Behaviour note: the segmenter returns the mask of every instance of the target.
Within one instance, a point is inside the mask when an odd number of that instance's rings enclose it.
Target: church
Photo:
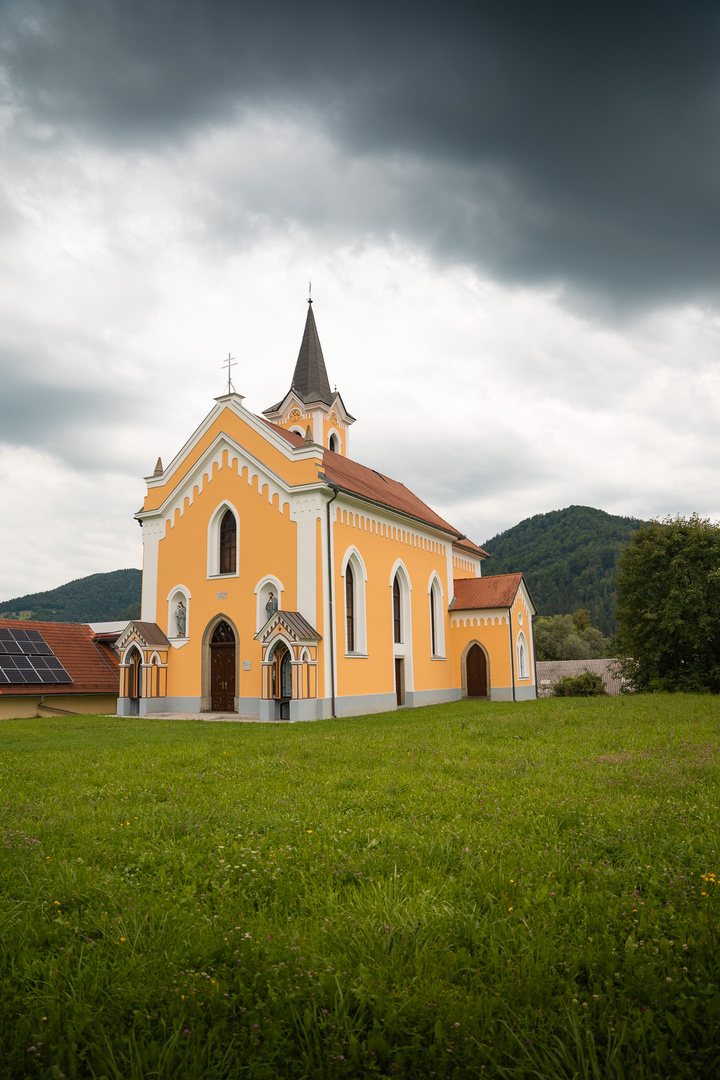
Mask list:
[[[128,625],[116,643],[120,658],[119,715],[234,713],[266,720],[295,721],[355,715],[458,700],[518,701],[536,698],[532,600],[521,573],[482,577],[482,564],[487,554],[401,483],[353,460],[350,453],[351,416],[338,390],[331,390],[311,301],[290,389],[277,403],[256,416],[231,384],[166,468],[158,458],[138,520],[143,532],[142,618]]]

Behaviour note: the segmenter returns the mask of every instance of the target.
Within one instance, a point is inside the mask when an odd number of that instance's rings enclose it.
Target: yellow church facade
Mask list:
[[[118,641],[121,677],[118,711],[121,715],[200,712],[238,713],[266,720],[301,720],[375,712],[460,699],[525,700],[537,696],[532,621],[535,610],[521,574],[482,577],[485,552],[398,482],[352,460],[349,450],[351,417],[339,393],[330,388],[311,303],[290,389],[282,400],[258,416],[248,409],[241,394],[231,391],[215,399],[214,408],[166,468],[159,460],[140,513],[144,549],[141,620],[130,623]]]

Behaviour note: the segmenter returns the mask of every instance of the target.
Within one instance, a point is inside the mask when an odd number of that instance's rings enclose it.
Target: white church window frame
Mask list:
[[[437,571],[433,571],[430,577],[428,585],[428,599],[429,609],[431,657],[435,659],[446,659],[445,644],[444,600],[444,592],[440,578]],[[433,620],[434,622],[434,636],[433,633]]]
[[[516,651],[518,679],[526,679],[530,678],[529,661],[529,652],[526,638],[524,632],[520,631],[517,636],[516,645]]]
[[[268,600],[270,591],[273,592],[278,602],[278,610],[283,610],[282,595],[284,588],[279,578],[273,575],[266,575],[258,581],[255,587],[254,592],[256,596],[256,633],[260,631],[267,622],[268,618],[265,610],[265,606]]]
[[[412,625],[412,608],[411,601],[412,583],[408,572],[402,559],[398,559],[393,566],[390,576],[391,604],[391,609],[394,651],[398,655],[402,656],[406,655],[405,649],[411,647]],[[397,578],[400,594],[400,630],[399,641],[395,637],[394,585]]]
[[[342,454],[342,450],[343,442],[342,437],[338,429],[333,426],[328,430],[328,447],[333,453]],[[337,441],[337,449],[334,451],[331,445],[331,441],[334,437]]]
[[[235,506],[229,500],[223,500],[213,512],[208,523],[207,544],[207,579],[227,579],[239,576],[240,516]],[[229,510],[234,515],[236,528],[235,555],[235,571],[220,573],[220,534],[221,526],[225,513]]]
[[[345,552],[341,566],[341,574],[343,582],[343,628],[345,647],[345,655],[349,657],[367,657],[366,593],[367,573],[364,562],[357,548],[353,544]],[[354,647],[351,651],[348,647],[347,615],[346,567],[351,566],[353,585],[353,605]]]
[[[190,635],[190,608],[191,592],[187,587],[179,583],[174,586],[169,592],[167,596],[168,611],[167,616],[167,638],[172,641],[184,642],[188,640]],[[186,615],[186,626],[185,635],[181,637],[177,633],[177,625],[175,619],[175,612],[180,598],[184,599]]]

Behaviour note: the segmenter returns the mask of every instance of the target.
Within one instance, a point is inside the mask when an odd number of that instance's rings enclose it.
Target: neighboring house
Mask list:
[[[110,644],[102,641],[88,625],[78,624],[0,619],[0,718],[29,717],[45,715],[115,713],[119,683],[118,659]]]
[[[119,714],[238,712],[268,719],[307,719],[363,713],[456,700],[463,696],[504,700],[535,698],[532,603],[521,574],[480,579],[485,552],[400,483],[349,458],[350,429],[354,421],[337,390],[331,390],[311,305],[290,390],[260,417],[246,409],[242,395],[229,389],[165,469],[159,459],[138,518],[142,528],[144,552],[141,620],[130,623],[115,643],[122,660]]]
[[[560,679],[567,676],[574,678],[586,672],[592,672],[598,674],[602,677],[606,692],[612,695],[617,695],[621,693],[626,684],[619,671],[619,661],[615,659],[597,659],[593,660],[537,661],[538,697],[544,697],[551,696],[553,688]]]

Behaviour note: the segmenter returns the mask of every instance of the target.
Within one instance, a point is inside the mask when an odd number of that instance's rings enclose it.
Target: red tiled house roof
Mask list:
[[[513,603],[522,578],[522,573],[509,574],[465,579],[454,579],[454,597],[450,605],[450,610],[467,610],[501,608],[509,608]]]
[[[74,681],[69,684],[0,684],[0,695],[9,696],[46,694],[119,694],[119,674],[117,657],[110,646],[95,641],[95,636],[90,628],[83,624],[0,619],[0,628],[37,630]]]

